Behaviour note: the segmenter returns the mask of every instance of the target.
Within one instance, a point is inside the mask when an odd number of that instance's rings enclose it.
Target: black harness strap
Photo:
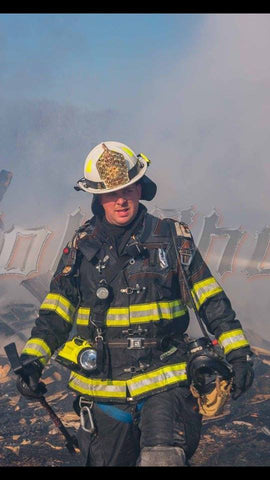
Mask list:
[[[169,223],[170,228],[172,236],[174,248],[176,253],[179,270],[179,272],[183,280],[187,293],[195,314],[197,320],[204,336],[210,339],[209,335],[204,326],[201,318],[197,309],[195,302],[191,293],[191,287],[190,287],[188,278],[182,260],[180,252],[181,250],[181,246],[179,250],[179,247],[177,245],[177,237],[175,227],[175,221],[171,220]],[[182,241],[185,238],[183,237]]]

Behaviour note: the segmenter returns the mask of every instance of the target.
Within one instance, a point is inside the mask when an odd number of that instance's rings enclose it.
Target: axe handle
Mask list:
[[[57,416],[52,408],[47,402],[44,396],[39,399],[39,401],[41,404],[47,411],[50,417],[53,421],[54,423],[64,436],[67,441],[66,445],[70,453],[76,453],[74,446],[78,446],[76,439],[72,436],[71,436],[66,428],[63,424],[59,417]]]
[[[46,409],[50,417],[61,432],[64,436],[67,441],[66,446],[70,453],[76,453],[74,446],[78,446],[76,438],[70,435],[68,431],[61,421],[52,408],[47,402],[44,396],[39,397],[41,398],[36,398],[42,406]],[[16,345],[14,342],[9,344],[4,347],[6,353],[12,368],[15,374],[22,374],[24,364],[22,364],[17,351]],[[29,364],[37,359],[36,358],[27,362]]]

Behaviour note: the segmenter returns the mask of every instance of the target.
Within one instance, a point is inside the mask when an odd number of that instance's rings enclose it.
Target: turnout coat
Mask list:
[[[228,360],[245,355],[250,348],[241,326],[222,287],[212,275],[195,245],[188,226],[167,218],[161,219],[149,214],[144,206],[140,205],[138,215],[124,235],[118,251],[111,239],[102,228],[102,220],[95,215],[80,228],[64,250],[56,272],[52,279],[49,292],[41,305],[38,317],[22,353],[38,356],[44,367],[53,354],[69,339],[71,334],[90,340],[99,352],[99,368],[91,373],[72,370],[68,386],[79,394],[96,401],[125,403],[131,399],[136,401],[153,394],[181,385],[187,385],[187,363],[186,346],[183,335],[188,327],[190,302],[179,267],[180,258],[187,275],[190,291],[196,307],[207,329],[217,340]],[[109,297],[105,303],[96,298],[97,288],[105,284],[107,272],[110,272]],[[179,257],[177,255],[172,236],[174,230]]]

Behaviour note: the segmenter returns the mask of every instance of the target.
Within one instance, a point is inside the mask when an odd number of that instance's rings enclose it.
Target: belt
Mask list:
[[[130,424],[134,422],[134,419],[132,414],[126,411],[121,410],[121,409],[109,404],[99,403],[96,402],[95,405],[96,405],[105,413],[116,420],[126,423],[130,423]],[[138,414],[142,408],[145,401],[145,398],[136,405],[136,413]]]
[[[149,347],[155,347],[160,344],[160,340],[159,340],[152,338],[137,337],[133,336],[135,337],[129,337],[125,339],[121,339],[111,340],[108,341],[107,344],[110,348],[118,348],[137,349],[143,349]]]

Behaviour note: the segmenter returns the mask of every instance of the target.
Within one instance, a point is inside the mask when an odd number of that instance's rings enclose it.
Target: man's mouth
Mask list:
[[[128,207],[125,208],[116,210],[116,213],[121,216],[123,216],[128,213],[129,209]]]

